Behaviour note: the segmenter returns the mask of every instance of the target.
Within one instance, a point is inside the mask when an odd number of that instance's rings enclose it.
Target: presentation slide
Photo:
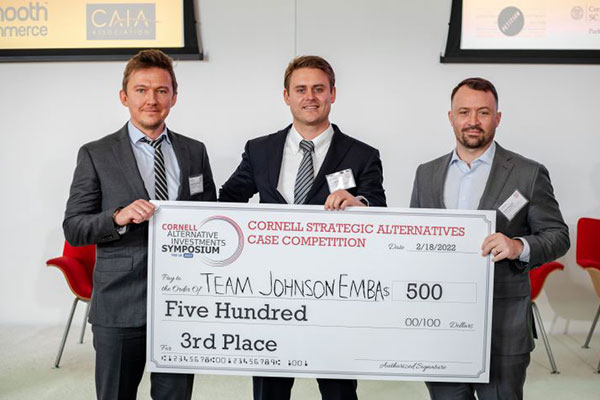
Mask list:
[[[463,0],[461,46],[461,50],[600,50],[600,0]]]
[[[184,0],[123,0],[125,1],[104,0],[96,2],[87,0],[45,0],[41,1],[27,0],[0,0],[0,50],[19,49],[88,49],[117,48],[171,48],[184,47]]]

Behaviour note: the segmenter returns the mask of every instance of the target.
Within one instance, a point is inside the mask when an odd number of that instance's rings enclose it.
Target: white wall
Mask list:
[[[282,100],[282,75],[288,61],[296,54],[319,54],[329,60],[336,71],[338,95],[331,117],[344,131],[381,149],[389,206],[407,207],[416,165],[451,150],[454,137],[446,118],[451,88],[466,76],[482,76],[494,81],[499,91],[503,120],[496,137],[501,144],[544,163],[549,168],[557,196],[575,242],[575,223],[580,216],[600,217],[600,137],[599,133],[600,87],[599,66],[563,65],[440,65],[439,54],[444,45],[451,1],[427,0],[404,2],[393,0],[288,0],[200,0],[198,11],[206,62],[181,61],[175,66],[180,86],[178,101],[167,122],[172,129],[206,142],[218,186],[236,167],[246,139],[276,131],[290,122],[289,112]],[[45,267],[45,260],[60,254],[63,239],[61,225],[78,146],[117,130],[128,118],[127,110],[117,100],[124,62],[26,63],[0,65],[0,130],[3,139],[0,154],[2,224],[0,230],[0,324],[64,323],[71,296],[59,271]],[[551,277],[542,303],[544,318],[552,318],[554,312],[579,322],[585,331],[598,303],[585,274],[574,262],[574,247],[563,260],[568,269]]]

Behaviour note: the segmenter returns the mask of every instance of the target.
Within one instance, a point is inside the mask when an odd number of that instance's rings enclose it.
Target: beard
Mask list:
[[[494,132],[487,132],[482,129],[478,127],[469,127],[462,129],[460,133],[456,135],[457,139],[465,148],[474,149],[485,147],[493,140],[494,136]],[[474,137],[469,135],[468,130],[478,130],[481,134]]]

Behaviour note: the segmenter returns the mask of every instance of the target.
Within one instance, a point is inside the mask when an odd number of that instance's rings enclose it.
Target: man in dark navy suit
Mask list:
[[[293,123],[279,132],[247,141],[240,165],[219,191],[219,202],[246,202],[258,192],[261,203],[300,204],[324,205],[326,210],[342,210],[350,206],[386,206],[381,163],[378,150],[341,132],[337,126],[330,123],[329,114],[336,97],[335,78],[334,72],[328,61],[316,56],[304,56],[293,59],[285,71],[283,96],[292,113]],[[290,399],[294,378],[253,377],[254,399],[259,400],[275,400]],[[317,379],[323,400],[356,400],[356,380],[328,379]]]

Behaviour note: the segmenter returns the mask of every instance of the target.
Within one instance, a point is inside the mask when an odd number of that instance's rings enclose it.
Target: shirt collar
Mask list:
[[[473,160],[471,164],[477,162],[481,162],[486,163],[491,165],[493,161],[495,153],[496,147],[495,141],[493,141],[486,151],[479,157],[477,159]],[[459,157],[455,148],[452,153],[449,165],[451,165],[461,160]]]
[[[131,122],[131,119],[127,124],[130,140],[134,145],[139,142],[143,137],[149,140],[153,140],[149,138]],[[165,136],[164,142],[171,144],[167,131],[166,124],[163,131],[158,137]]]
[[[314,147],[315,154],[325,147],[331,142],[334,131],[333,126],[329,124],[328,128],[312,140]],[[304,139],[292,124],[292,125],[288,134],[288,139],[294,152],[297,153],[300,151],[300,142]]]

